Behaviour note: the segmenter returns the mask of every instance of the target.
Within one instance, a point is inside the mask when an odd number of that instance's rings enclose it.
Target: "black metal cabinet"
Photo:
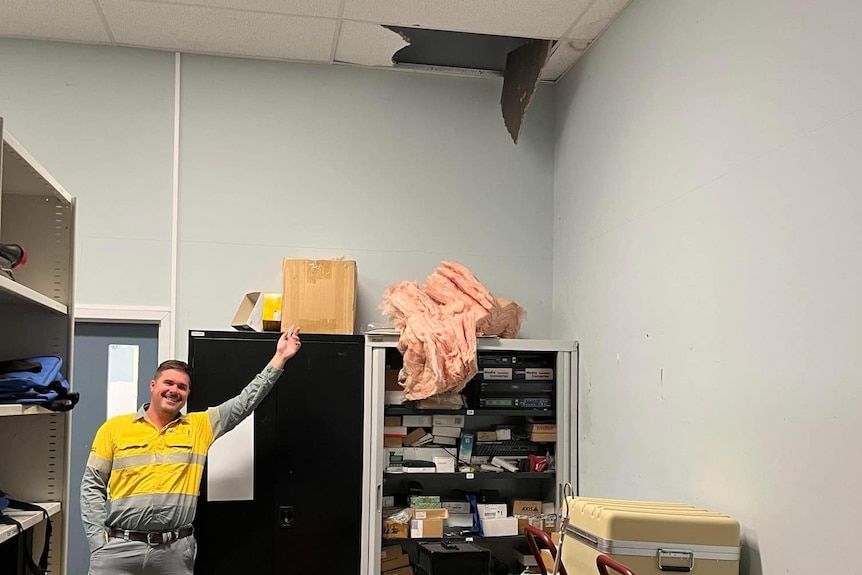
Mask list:
[[[302,335],[301,351],[288,362],[276,386],[257,408],[254,420],[254,496],[252,501],[207,501],[205,470],[195,525],[198,542],[198,555],[195,572],[210,575],[297,573],[301,572],[359,574],[362,497],[364,369],[364,339],[359,336]],[[203,410],[236,395],[271,360],[279,333],[190,331],[189,358],[193,371],[189,410]]]

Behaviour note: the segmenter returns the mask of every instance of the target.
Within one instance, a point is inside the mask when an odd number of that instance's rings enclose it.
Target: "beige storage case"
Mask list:
[[[627,566],[638,575],[661,575],[692,572],[698,575],[738,575],[740,550],[738,522],[725,515],[683,504],[599,499],[578,497],[566,499],[569,506],[569,520],[562,549],[562,563],[569,574],[596,574],[596,556],[604,554]]]

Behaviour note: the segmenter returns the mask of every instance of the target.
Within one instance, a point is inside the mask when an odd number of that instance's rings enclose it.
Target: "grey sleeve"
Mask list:
[[[283,372],[283,370],[267,365],[238,395],[213,408],[208,409],[208,414],[214,437],[216,439],[234,428],[254,411],[267,395]]]
[[[84,472],[81,484],[81,496],[80,500],[81,512],[81,517],[91,553],[106,544],[107,534],[105,523],[107,514],[106,506],[107,498],[107,485],[110,474],[110,463],[91,455]],[[104,470],[107,464],[107,471]]]

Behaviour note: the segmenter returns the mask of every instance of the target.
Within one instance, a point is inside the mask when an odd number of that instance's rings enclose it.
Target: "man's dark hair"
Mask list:
[[[171,369],[183,372],[191,379],[191,370],[189,365],[185,362],[178,360],[168,360],[161,363],[158,367],[153,377],[154,380],[158,380],[159,376],[165,371]]]

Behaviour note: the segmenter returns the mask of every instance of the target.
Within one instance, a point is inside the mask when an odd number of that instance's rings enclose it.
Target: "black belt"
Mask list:
[[[126,540],[144,542],[152,546],[156,546],[169,543],[176,540],[187,537],[193,534],[194,530],[193,526],[184,526],[177,530],[160,532],[146,532],[116,529],[108,529],[109,536],[121,538]]]

